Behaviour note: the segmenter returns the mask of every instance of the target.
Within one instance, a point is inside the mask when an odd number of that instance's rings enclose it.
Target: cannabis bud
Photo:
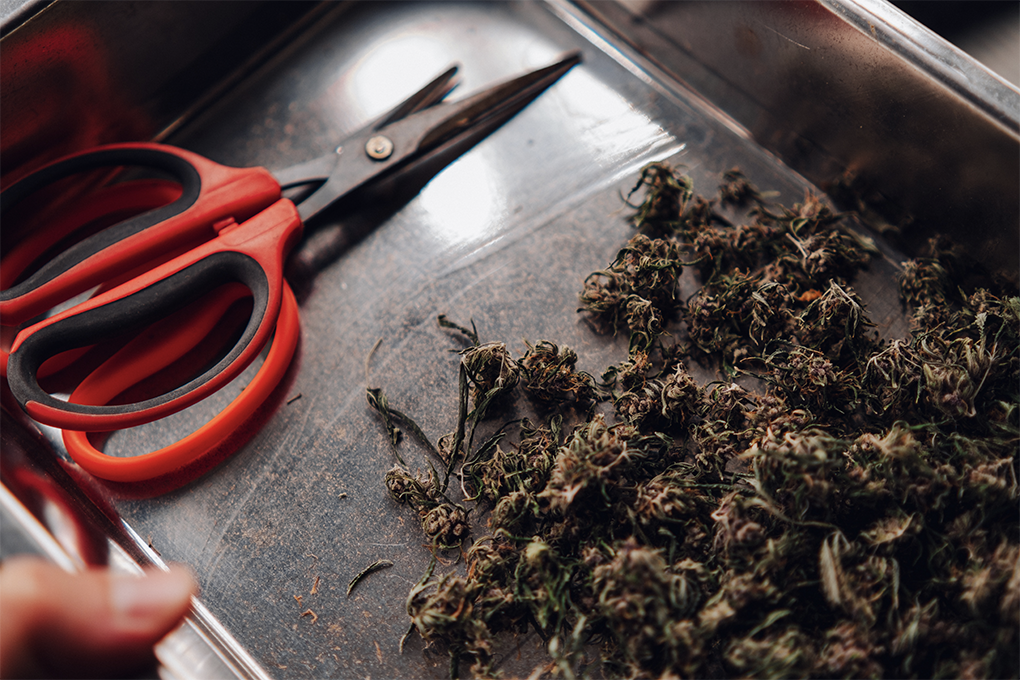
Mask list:
[[[543,407],[553,407],[565,402],[587,403],[595,397],[594,380],[587,373],[576,371],[577,354],[567,346],[560,350],[556,344],[546,341],[541,341],[533,347],[529,344],[527,351],[520,361],[523,388],[528,397]]]
[[[461,353],[462,363],[473,386],[473,397],[476,403],[485,400],[490,400],[506,394],[518,384],[520,377],[520,368],[507,349],[504,342],[489,342],[464,349]]]
[[[421,519],[422,529],[437,547],[444,549],[458,546],[470,534],[470,528],[467,522],[467,513],[463,508],[448,502],[444,502],[425,513]]]

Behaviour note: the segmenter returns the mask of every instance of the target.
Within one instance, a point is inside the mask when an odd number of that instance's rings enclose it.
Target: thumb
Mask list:
[[[194,578],[185,567],[174,567],[168,572],[148,569],[143,576],[115,574],[107,569],[94,569],[72,574],[39,559],[19,557],[4,561],[0,568],[0,619],[3,625],[0,640],[0,677],[37,676],[109,677],[136,670],[153,661],[152,646],[175,627],[190,609],[190,597],[198,591]]]

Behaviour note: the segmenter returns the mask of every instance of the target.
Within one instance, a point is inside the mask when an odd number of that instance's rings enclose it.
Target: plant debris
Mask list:
[[[393,562],[386,560],[377,560],[369,565],[355,576],[350,582],[347,589],[346,596],[349,598],[352,592],[357,585],[369,575],[382,569],[388,568],[393,566]],[[316,579],[316,586],[318,583],[318,579]]]
[[[931,253],[903,264],[900,292],[913,327],[909,338],[880,339],[852,282],[875,253],[874,245],[851,230],[846,219],[811,193],[791,208],[771,204],[738,170],[727,172],[716,199],[697,196],[691,180],[661,162],[646,166],[628,199],[637,233],[608,267],[586,277],[580,294],[581,310],[596,331],[629,334],[629,356],[597,378],[576,370],[576,353],[544,339],[514,358],[503,342],[481,342],[478,332],[440,318],[441,326],[461,333],[471,345],[460,354],[458,429],[427,446],[444,469],[412,474],[402,460],[385,477],[391,496],[416,512],[434,551],[463,550],[464,563],[437,575],[435,559],[406,600],[413,632],[450,650],[453,676],[465,661],[476,676],[497,676],[496,635],[535,629],[546,642],[551,662],[537,673],[571,678],[595,672],[614,677],[1017,677],[1020,673],[1020,540],[1018,448],[1020,444],[1020,297],[1005,284],[966,288],[950,247],[933,241]],[[368,394],[396,448],[395,421],[426,438],[409,417],[388,407],[380,389]],[[499,405],[518,394],[532,401],[537,418],[499,425]],[[687,371],[692,362],[717,368],[721,380],[700,386]],[[701,288],[686,300],[678,296],[678,280],[688,267],[700,278]],[[719,203],[748,207],[746,224],[731,224],[717,215]],[[486,531],[465,549],[471,512],[488,517]],[[448,498],[450,478],[459,478],[464,500]],[[485,421],[494,432],[476,444],[475,431]]]

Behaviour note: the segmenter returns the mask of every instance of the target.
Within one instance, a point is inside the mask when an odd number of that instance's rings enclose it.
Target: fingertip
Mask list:
[[[168,570],[150,569],[142,576],[111,574],[109,594],[114,626],[123,633],[136,637],[161,637],[178,623],[191,607],[191,596],[198,594],[198,585],[190,569],[182,565],[172,565]]]
[[[152,646],[179,624],[190,609],[192,596],[198,593],[197,581],[191,570],[183,565],[173,565],[166,569],[147,569],[142,575],[116,574],[107,569],[93,568],[73,575],[41,560],[17,558],[4,561],[0,571],[3,593],[4,634],[0,640],[0,677],[21,676],[88,676],[109,677],[153,661]]]

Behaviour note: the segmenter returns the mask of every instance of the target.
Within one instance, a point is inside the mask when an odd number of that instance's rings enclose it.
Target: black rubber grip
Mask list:
[[[108,247],[183,212],[195,204],[201,191],[201,178],[197,169],[184,158],[164,151],[142,148],[114,148],[94,151],[70,158],[45,167],[19,181],[0,194],[0,217],[27,196],[66,177],[85,171],[103,167],[116,167],[125,166],[149,168],[167,173],[182,185],[182,195],[172,203],[121,222],[85,239],[61,253],[23,281],[0,293],[0,301],[15,299],[56,278],[76,265]]]
[[[8,381],[12,391],[22,405],[33,401],[69,412],[98,416],[137,413],[183,397],[228,369],[251,342],[265,318],[270,295],[269,281],[261,265],[247,254],[228,251],[215,253],[134,294],[54,323],[33,333],[10,355],[8,363]],[[36,376],[39,368],[49,358],[67,350],[94,344],[128,332],[139,330],[168,316],[223,284],[237,281],[248,287],[254,298],[252,315],[239,341],[226,356],[200,376],[164,395],[132,404],[95,406],[67,403],[52,397],[39,386]]]

